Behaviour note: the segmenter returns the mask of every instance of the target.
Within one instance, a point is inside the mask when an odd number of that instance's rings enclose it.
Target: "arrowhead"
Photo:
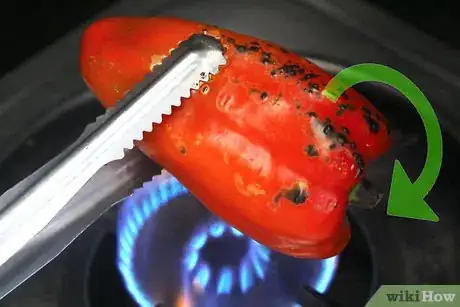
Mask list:
[[[395,161],[395,162],[391,186],[387,210],[387,215],[405,218],[415,219],[438,222],[439,218],[436,214],[424,200],[425,192],[427,191],[421,191],[416,185],[411,182],[407,174],[398,160]]]

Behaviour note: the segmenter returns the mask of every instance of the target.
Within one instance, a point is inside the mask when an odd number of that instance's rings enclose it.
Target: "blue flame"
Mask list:
[[[201,265],[198,270],[194,280],[194,282],[200,285],[201,287],[206,288],[206,287],[210,280],[211,276],[211,270],[208,264],[201,264]]]
[[[238,230],[220,221],[216,221],[195,233],[187,246],[187,250],[183,260],[184,270],[193,276],[191,280],[206,289],[214,279],[216,283],[215,292],[219,295],[230,294],[235,289],[239,289],[242,293],[246,293],[256,284],[257,280],[263,280],[266,275],[271,256],[270,250],[257,242],[248,238]],[[117,233],[118,246],[117,253],[117,264],[126,288],[138,305],[142,307],[153,307],[158,302],[153,302],[144,292],[137,279],[134,267],[135,251],[135,245],[140,231],[146,222],[173,199],[188,194],[187,189],[175,178],[169,175],[162,175],[154,177],[152,181],[145,184],[143,189],[137,190],[132,196],[127,199],[123,205]],[[223,265],[216,274],[209,264],[200,258],[200,252],[210,238],[218,239],[224,236],[226,233],[239,240],[248,240],[248,249],[237,268]],[[313,286],[319,293],[325,293],[331,283],[338,261],[338,256],[323,261],[321,272]]]
[[[339,256],[335,256],[330,258],[323,260],[321,273],[318,277],[314,286],[314,287],[318,293],[322,294],[326,293],[328,289],[335,274],[339,259]]]
[[[217,293],[222,294],[229,294],[232,289],[233,285],[233,275],[234,273],[232,269],[228,267],[224,267],[221,271],[218,278],[218,282]]]
[[[200,287],[204,289],[208,288],[208,283],[215,278],[217,285],[216,294],[230,294],[236,285],[242,293],[246,293],[252,287],[255,285],[257,278],[263,280],[266,274],[270,257],[270,253],[269,249],[253,240],[246,238],[248,241],[248,249],[237,269],[224,265],[217,276],[213,276],[212,270],[210,271],[211,277],[206,279],[206,283],[200,283]],[[188,244],[183,262],[185,271],[192,275],[191,279],[195,281],[200,280],[199,274],[203,274],[202,267],[210,268],[210,264],[206,263],[200,256],[200,252],[207,242],[209,237],[216,239],[222,238],[226,233],[239,240],[244,239],[241,232],[227,225],[221,221],[216,221],[205,227],[200,228],[192,237]]]
[[[251,269],[247,261],[243,261],[239,269],[240,285],[241,291],[244,293],[248,291],[250,287],[253,282],[253,278],[252,274]]]
[[[209,233],[212,237],[217,238],[221,237],[224,234],[226,226],[223,222],[219,222],[219,221],[212,224],[209,229]]]
[[[188,193],[187,189],[175,178],[170,176],[167,180],[160,181],[155,179],[144,185],[144,189],[136,191],[140,194],[146,191],[153,192],[148,194],[147,199],[140,203],[136,203],[137,198],[135,193],[125,201],[123,208],[126,212],[123,212],[118,231],[118,245],[117,260],[119,271],[121,272],[126,288],[136,302],[142,307],[151,307],[155,306],[155,302],[151,302],[145,294],[136,279],[133,260],[135,255],[135,250],[134,246],[140,230],[148,219],[158,211],[162,207],[166,205],[172,200]]]

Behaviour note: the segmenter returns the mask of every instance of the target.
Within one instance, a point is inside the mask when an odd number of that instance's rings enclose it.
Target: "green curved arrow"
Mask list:
[[[427,137],[427,155],[424,167],[416,181],[412,183],[399,160],[395,160],[387,210],[387,214],[393,216],[438,222],[439,218],[425,201],[424,199],[434,185],[440,172],[442,161],[442,135],[439,121],[432,106],[419,88],[410,80],[402,74],[395,70],[386,66],[377,64],[359,64],[343,70],[338,74],[328,83],[323,92],[325,96],[335,103],[342,94],[349,88],[361,82],[380,82],[392,86],[406,96],[414,106],[418,112],[423,122]]]

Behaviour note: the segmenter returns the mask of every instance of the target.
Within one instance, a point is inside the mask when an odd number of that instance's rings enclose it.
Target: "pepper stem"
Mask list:
[[[361,188],[361,184],[358,183],[352,190],[349,195],[349,202],[358,202],[359,200],[358,194],[358,190]]]
[[[377,189],[374,184],[371,183],[368,179],[364,178],[362,181],[353,188],[349,195],[349,205],[354,207],[358,207],[366,209],[372,209],[376,208],[383,198],[384,194]]]

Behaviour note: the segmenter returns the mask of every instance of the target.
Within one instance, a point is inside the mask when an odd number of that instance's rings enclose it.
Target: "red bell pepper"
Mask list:
[[[136,144],[144,153],[173,174],[211,211],[247,235],[279,252],[301,258],[326,258],[340,253],[349,241],[350,231],[346,215],[346,207],[349,193],[361,179],[366,163],[381,156],[390,146],[390,136],[386,121],[380,112],[355,90],[350,89],[334,104],[320,93],[332,76],[307,60],[272,43],[209,25],[173,18],[129,18],[105,18],[91,25],[84,33],[81,52],[81,68],[85,81],[105,107],[112,106],[131,89],[182,41],[197,33],[203,33],[217,38],[224,46],[228,63],[210,82],[205,84],[169,116],[165,116],[162,125],[155,125],[152,133],[145,133],[144,139]]]

